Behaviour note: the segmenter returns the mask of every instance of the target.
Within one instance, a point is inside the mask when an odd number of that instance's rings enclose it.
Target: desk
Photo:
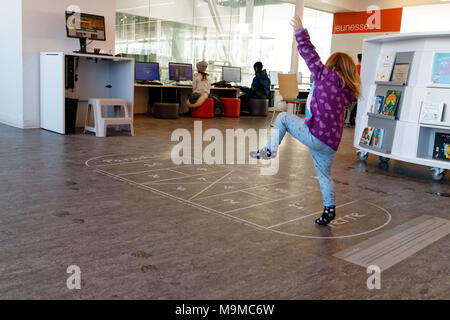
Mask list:
[[[189,109],[186,103],[188,96],[193,90],[192,86],[163,85],[158,86],[158,85],[134,84],[135,96],[135,114],[148,114],[149,106],[152,107],[154,102],[165,102],[180,103],[180,113],[186,113]],[[210,93],[219,97],[224,97],[237,98],[240,89],[236,88],[216,88],[212,87]]]
[[[77,118],[77,126],[84,126],[87,100],[93,98],[107,98],[124,99],[127,103],[130,113],[133,114],[134,89],[133,85],[135,64],[134,59],[99,55],[55,52],[40,52],[40,102],[41,128],[62,134],[66,134],[65,121],[65,98],[79,99]],[[76,74],[78,75],[78,80],[75,84],[75,89],[65,90],[65,59],[67,56],[76,58],[77,64]]]

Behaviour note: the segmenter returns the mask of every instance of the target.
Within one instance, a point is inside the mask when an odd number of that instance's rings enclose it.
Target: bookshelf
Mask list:
[[[441,181],[445,176],[445,172],[450,169],[450,161],[433,158],[436,133],[445,134],[450,134],[450,85],[432,83],[433,65],[436,52],[449,52],[450,42],[450,33],[446,33],[422,33],[389,35],[367,39],[364,42],[362,69],[361,75],[363,94],[358,103],[358,110],[354,141],[354,146],[357,150],[358,159],[366,160],[370,154],[378,156],[384,162],[393,159],[430,167],[432,180]],[[378,70],[379,62],[383,57],[395,53],[394,65],[401,64],[409,64],[409,69],[404,82],[394,81],[377,81],[376,77]],[[400,98],[395,116],[384,115],[377,112],[376,108],[372,108],[376,96],[385,96],[389,90],[400,91]],[[432,122],[420,121],[420,115],[423,102],[445,103],[442,121]],[[360,144],[362,133],[368,127],[384,129],[384,133],[381,148]]]

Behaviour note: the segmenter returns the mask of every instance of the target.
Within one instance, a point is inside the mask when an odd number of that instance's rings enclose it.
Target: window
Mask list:
[[[198,61],[205,60],[210,64],[208,70],[214,82],[221,80],[221,68],[225,65],[242,67],[242,85],[249,85],[253,77],[253,64],[258,61],[262,61],[267,71],[289,72],[290,67],[293,33],[289,22],[295,11],[295,5],[279,0],[256,0],[249,2],[242,0],[117,0],[116,37],[116,53],[135,57],[137,61],[156,61],[160,63],[163,82],[168,79],[168,62],[191,63],[195,66]],[[325,13],[310,9],[305,9],[305,22],[321,55],[328,57],[331,45],[332,14]],[[303,62],[299,68],[309,80],[309,72]]]

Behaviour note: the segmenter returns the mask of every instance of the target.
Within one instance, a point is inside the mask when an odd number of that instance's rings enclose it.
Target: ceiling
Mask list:
[[[450,1],[432,0],[304,0],[306,7],[329,12],[363,11],[367,10],[368,7],[372,5],[377,5],[382,9],[395,8],[409,6],[450,3]],[[295,4],[297,0],[282,0],[282,1]]]

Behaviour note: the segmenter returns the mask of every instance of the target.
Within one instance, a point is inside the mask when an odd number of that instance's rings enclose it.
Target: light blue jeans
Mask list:
[[[286,113],[284,112],[279,115],[273,128],[278,130],[279,135],[277,136],[275,131],[273,131],[266,147],[271,151],[277,151],[278,146],[281,142],[287,132],[302,143],[309,148],[314,164],[319,181],[325,207],[330,207],[335,205],[335,199],[334,186],[331,174],[331,169],[335,156],[336,152],[330,147],[312,135],[308,127],[302,119],[292,114]]]

